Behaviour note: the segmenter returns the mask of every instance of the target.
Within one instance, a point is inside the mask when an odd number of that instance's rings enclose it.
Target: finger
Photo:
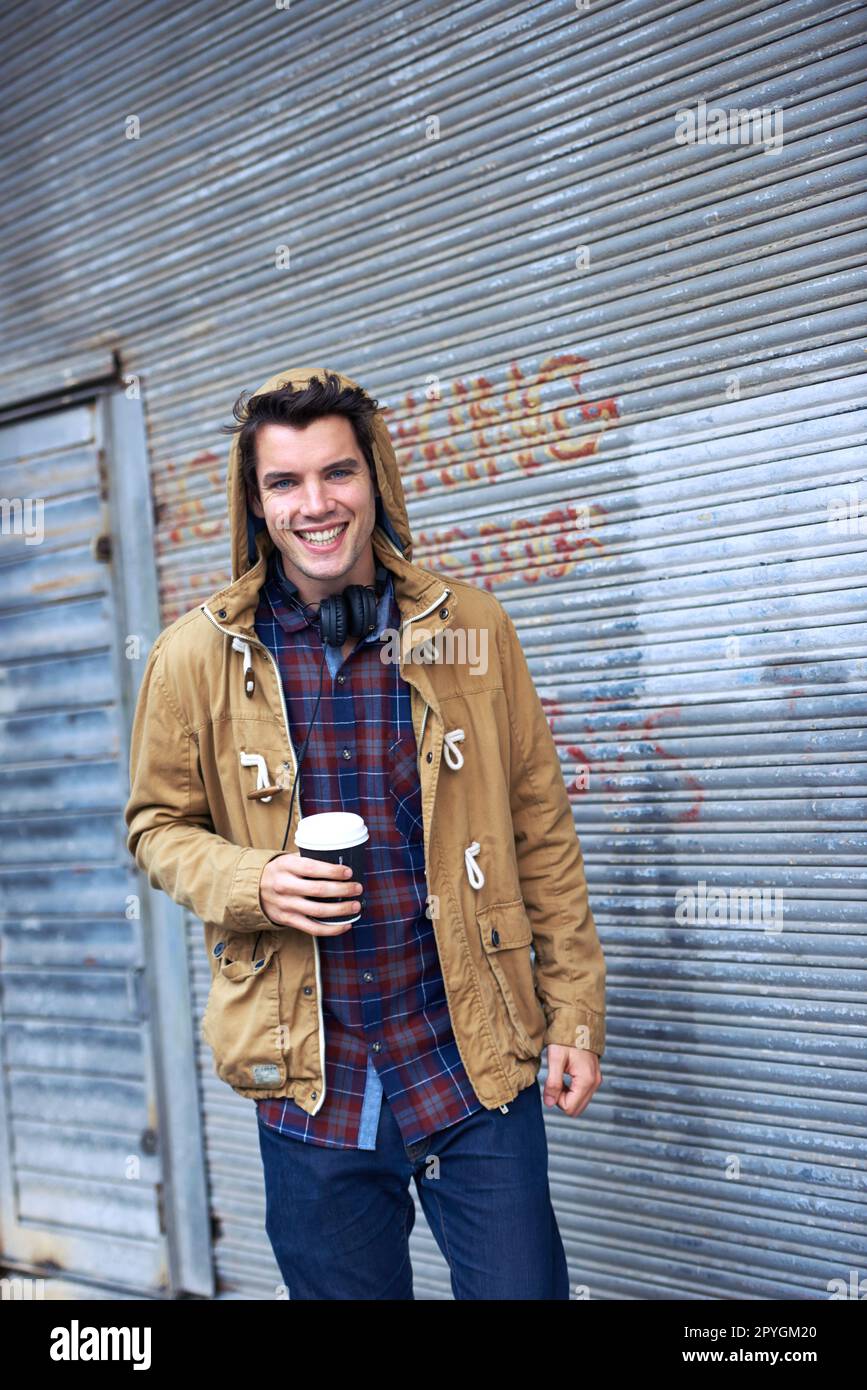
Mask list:
[[[355,924],[352,920],[345,923],[327,924],[316,920],[301,912],[288,909],[269,919],[276,925],[284,927],[293,927],[313,935],[337,935],[351,929]]]
[[[295,926],[311,935],[318,936],[335,936],[352,930],[355,922],[348,922],[344,924],[328,925],[320,923],[297,913],[293,915],[299,920],[290,924]]]
[[[560,1105],[564,1112],[572,1117],[580,1115],[587,1107],[598,1089],[598,1084],[595,1080],[585,1082],[579,1085],[574,1078],[570,1077],[570,1086],[564,1089],[560,1101]]]
[[[355,881],[339,881],[318,879],[314,882],[306,880],[295,875],[290,875],[285,883],[280,881],[274,886],[274,891],[285,898],[292,896],[299,898],[317,898],[321,897],[338,898],[361,894],[363,890],[362,884]]]
[[[583,1088],[579,1089],[575,1084],[573,1079],[572,1085],[564,1091],[561,1097],[561,1107],[565,1114],[572,1118],[581,1113],[588,1103],[592,1095]]]
[[[565,1093],[564,1103],[562,1107],[567,1114],[574,1118],[582,1114],[589,1104],[593,1093],[587,1094],[572,1107],[568,1102],[568,1095],[571,1093]]]
[[[351,870],[349,866],[328,861],[311,858],[300,855],[289,856],[294,862],[287,867],[300,877],[319,878],[332,878],[340,880],[345,880],[351,876]]]
[[[547,1058],[548,1066],[543,1095],[544,1102],[549,1105],[559,1103],[559,1099],[563,1086],[563,1060],[553,1049],[549,1047]]]
[[[332,902],[320,902],[302,895],[290,895],[283,905],[285,909],[314,919],[334,916],[338,914],[352,915],[360,910],[360,901],[356,898],[348,899]]]

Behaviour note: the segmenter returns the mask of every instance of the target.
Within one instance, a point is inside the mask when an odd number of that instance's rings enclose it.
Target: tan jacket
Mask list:
[[[474,586],[415,565],[401,479],[384,419],[374,419],[374,463],[386,516],[372,536],[375,557],[392,573],[401,620],[401,673],[409,684],[421,787],[428,902],[457,1046],[477,1096],[488,1109],[506,1103],[536,1078],[548,1042],[604,1051],[605,962],[588,900],[582,856],[555,744],[512,621],[495,596]],[[295,763],[282,686],[274,659],[255,633],[254,616],[272,542],[265,528],[256,533],[253,559],[236,439],[232,437],[227,482],[233,582],[165,628],[150,649],[141,683],[131,737],[127,846],[150,881],[200,918],[213,979],[201,1033],[213,1050],[216,1074],[243,1097],[290,1097],[313,1116],[326,1099],[320,963],[317,937],[270,921],[260,905],[259,882],[264,865],[282,851]],[[487,632],[487,671],[479,675],[462,655],[460,636],[475,628],[477,655]],[[253,799],[261,769],[241,761],[241,753],[263,757],[269,785],[286,784],[268,800]],[[265,381],[262,393],[292,380],[303,384],[316,369],[297,368]],[[304,770],[285,850],[293,851]]]

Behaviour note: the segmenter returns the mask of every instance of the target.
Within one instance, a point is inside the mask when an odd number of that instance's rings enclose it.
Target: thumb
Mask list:
[[[543,1093],[543,1098],[545,1106],[552,1106],[557,1103],[563,1087],[563,1058],[558,1049],[549,1046],[547,1060],[548,1068]]]

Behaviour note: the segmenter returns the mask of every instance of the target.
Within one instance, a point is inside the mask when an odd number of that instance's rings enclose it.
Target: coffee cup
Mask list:
[[[362,817],[350,812],[324,812],[300,818],[295,835],[295,846],[302,856],[351,867],[352,875],[346,882],[364,882],[363,874],[366,844],[369,838],[369,833]],[[341,915],[315,919],[322,925],[348,925],[360,919],[361,911],[354,916]],[[326,899],[309,894],[310,901],[327,903],[331,907],[340,900],[332,898]]]

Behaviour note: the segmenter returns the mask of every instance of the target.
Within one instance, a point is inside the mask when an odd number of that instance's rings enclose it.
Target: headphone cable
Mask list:
[[[299,787],[301,766],[306,752],[322,693],[322,686],[327,650],[326,645],[323,641],[323,656],[320,668],[319,688],[313,712],[300,754],[297,760],[296,772],[291,795],[289,811],[281,852],[285,852],[292,815],[296,793]]]

